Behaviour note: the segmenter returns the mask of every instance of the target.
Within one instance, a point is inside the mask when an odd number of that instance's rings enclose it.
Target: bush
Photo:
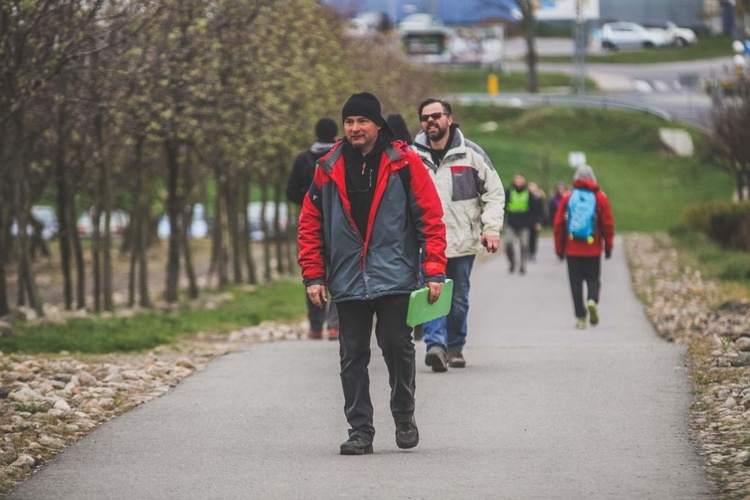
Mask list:
[[[714,202],[704,204],[694,205],[685,210],[681,219],[682,224],[687,228],[702,232],[726,249],[734,249],[746,252],[750,250],[750,202],[735,203],[725,202]]]

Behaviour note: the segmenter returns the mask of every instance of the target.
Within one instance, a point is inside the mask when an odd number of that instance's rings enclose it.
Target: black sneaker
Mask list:
[[[448,356],[448,363],[451,368],[463,368],[466,366],[466,362],[461,352],[450,352]]]
[[[372,438],[360,432],[355,432],[350,435],[349,439],[340,446],[340,455],[358,455],[371,454],[373,453]]]
[[[414,417],[412,417],[409,421],[396,422],[396,429],[395,433],[396,443],[399,448],[408,449],[416,447],[419,442],[419,436],[418,429],[416,425]]]
[[[425,359],[426,365],[431,366],[433,372],[443,372],[447,371],[448,367],[447,359],[446,354],[440,347],[434,346],[428,349]]]

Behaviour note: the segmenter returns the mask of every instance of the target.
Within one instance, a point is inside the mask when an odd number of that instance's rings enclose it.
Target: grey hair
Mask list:
[[[587,165],[582,165],[577,168],[574,177],[574,181],[585,179],[592,181],[596,183],[597,181],[592,168]]]

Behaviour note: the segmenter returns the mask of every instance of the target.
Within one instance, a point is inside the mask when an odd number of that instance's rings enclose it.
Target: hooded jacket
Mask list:
[[[433,163],[428,137],[423,130],[415,137],[415,147],[431,175],[443,206],[447,238],[446,256],[452,258],[480,253],[483,249],[481,242],[482,233],[491,236],[499,236],[503,223],[504,215],[505,193],[500,179],[490,160],[479,146],[464,137],[460,130],[453,124],[451,137],[445,156],[438,166]]]
[[[562,198],[554,220],[554,228],[555,250],[558,256],[565,255],[583,257],[599,257],[603,250],[609,251],[613,250],[614,232],[614,220],[610,205],[606,194],[601,191],[595,180],[587,179],[579,179],[574,182],[573,189],[584,189],[594,192],[596,197],[596,223],[592,243],[579,239],[569,239],[567,229],[567,210],[571,192],[565,193]]]
[[[315,167],[316,162],[333,147],[334,142],[323,142],[317,141],[308,150],[304,151],[297,156],[295,160],[287,182],[286,191],[287,198],[293,203],[300,206],[313,180]]]
[[[312,184],[303,202],[299,223],[299,260],[305,285],[326,284],[333,302],[352,300],[368,300],[387,295],[410,293],[420,287],[420,260],[426,281],[444,281],[447,260],[445,256],[445,227],[442,221],[443,214],[439,198],[424,166],[418,155],[404,143],[399,141],[390,142],[381,154],[375,190],[368,220],[366,234],[362,235],[352,217],[347,191],[343,141],[338,141],[330,152],[319,161]]]

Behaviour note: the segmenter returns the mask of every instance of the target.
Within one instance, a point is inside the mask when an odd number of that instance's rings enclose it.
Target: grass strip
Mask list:
[[[181,305],[178,310],[164,311],[147,311],[124,317],[92,316],[88,318],[74,319],[58,324],[46,324],[24,323],[17,325],[17,335],[0,339],[0,351],[5,353],[18,352],[26,353],[57,352],[63,351],[98,354],[114,352],[135,352],[153,348],[199,332],[226,333],[269,320],[285,321],[303,317],[305,313],[305,303],[302,286],[299,281],[284,280],[259,287],[251,291],[236,289],[230,290],[231,299],[219,302],[214,308],[192,308],[188,305]]]

